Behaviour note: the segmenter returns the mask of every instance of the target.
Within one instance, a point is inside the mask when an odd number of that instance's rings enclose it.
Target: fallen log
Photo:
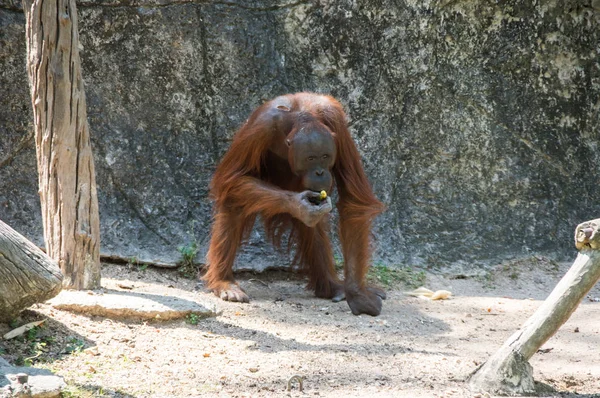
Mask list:
[[[55,296],[61,291],[63,278],[57,263],[44,253],[36,246],[6,224],[0,220],[0,322],[9,322],[17,316],[19,312],[38,302],[42,302]]]
[[[575,245],[580,252],[571,267],[537,311],[527,320],[520,330],[513,334],[495,354],[470,376],[469,382],[471,389],[475,391],[501,395],[529,395],[537,393],[532,373],[532,368],[528,361],[547,340],[555,334],[558,330],[569,318],[581,301],[597,282],[600,277],[600,235],[599,231],[600,219],[584,222],[577,226],[575,233]]]

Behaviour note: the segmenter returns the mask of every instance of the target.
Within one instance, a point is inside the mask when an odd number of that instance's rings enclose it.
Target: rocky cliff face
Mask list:
[[[79,2],[82,58],[93,144],[95,152],[102,227],[102,253],[154,261],[175,262],[181,257],[176,247],[198,241],[201,261],[208,242],[211,208],[207,195],[209,179],[234,132],[256,106],[275,95],[304,90],[331,93],[343,103],[350,118],[352,132],[377,195],[389,206],[375,224],[375,260],[388,264],[444,266],[463,262],[473,264],[532,254],[572,256],[572,235],[576,223],[598,217],[600,108],[600,1],[587,1],[373,1],[254,1],[84,0]],[[0,0],[0,218],[40,244],[42,239],[25,56],[24,16],[17,1]],[[276,256],[256,230],[237,265],[258,268],[287,265],[287,257]]]

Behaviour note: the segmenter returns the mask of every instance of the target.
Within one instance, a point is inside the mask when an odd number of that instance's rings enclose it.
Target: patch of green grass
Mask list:
[[[372,283],[378,283],[386,287],[390,287],[401,283],[402,284],[409,288],[416,288],[424,285],[426,281],[426,275],[424,271],[417,271],[410,267],[397,268],[395,267],[390,267],[380,264],[376,264],[371,267],[367,276],[367,280]]]
[[[185,319],[186,323],[193,325],[197,325],[200,322],[201,318],[198,314],[192,313],[191,313],[187,315]]]
[[[193,242],[186,245],[178,247],[178,251],[181,253],[182,259],[179,264],[179,271],[181,275],[187,278],[196,278],[198,271],[198,267],[195,263],[195,258],[198,253],[199,249],[197,242]]]

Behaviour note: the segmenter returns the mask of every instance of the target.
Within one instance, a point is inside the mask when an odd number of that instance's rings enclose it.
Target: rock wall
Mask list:
[[[97,173],[102,229],[102,254],[172,263],[180,258],[177,247],[198,241],[202,261],[208,241],[212,207],[207,197],[208,180],[234,132],[256,106],[275,95],[304,90],[331,93],[343,103],[350,118],[352,132],[377,195],[387,204],[389,210],[376,221],[374,261],[389,264],[436,266],[475,264],[534,254],[562,257],[573,255],[572,233],[579,222],[598,217],[600,108],[600,1],[487,1],[483,0],[401,1],[260,1],[82,0],[78,2],[84,75]],[[0,1],[0,218],[40,244],[42,233],[25,61],[24,16],[16,0]],[[242,267],[286,266],[289,258],[275,254],[256,229],[237,264]]]

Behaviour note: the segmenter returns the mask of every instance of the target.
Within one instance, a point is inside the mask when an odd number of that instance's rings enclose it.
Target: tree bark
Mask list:
[[[39,190],[44,227],[44,237],[48,255],[57,261],[64,275],[64,288],[91,289],[100,287],[99,234],[99,218],[94,165],[91,148],[79,54],[79,39],[75,0],[22,0],[26,18],[27,54],[27,68],[31,86],[39,180]]]
[[[600,252],[595,249],[600,247],[599,219],[580,224],[575,231],[575,241],[577,248],[581,250],[574,263],[549,296],[533,315],[527,320],[520,330],[513,334],[495,354],[479,369],[471,376],[470,381],[471,388],[475,390],[504,395],[526,395],[535,393],[535,386],[532,374],[532,368],[528,361],[537,351],[569,318],[581,301],[597,282],[600,277]]]
[[[9,322],[17,316],[20,311],[36,303],[47,300],[57,295],[61,290],[61,284],[63,277],[56,263],[36,246],[0,220],[0,322]]]

